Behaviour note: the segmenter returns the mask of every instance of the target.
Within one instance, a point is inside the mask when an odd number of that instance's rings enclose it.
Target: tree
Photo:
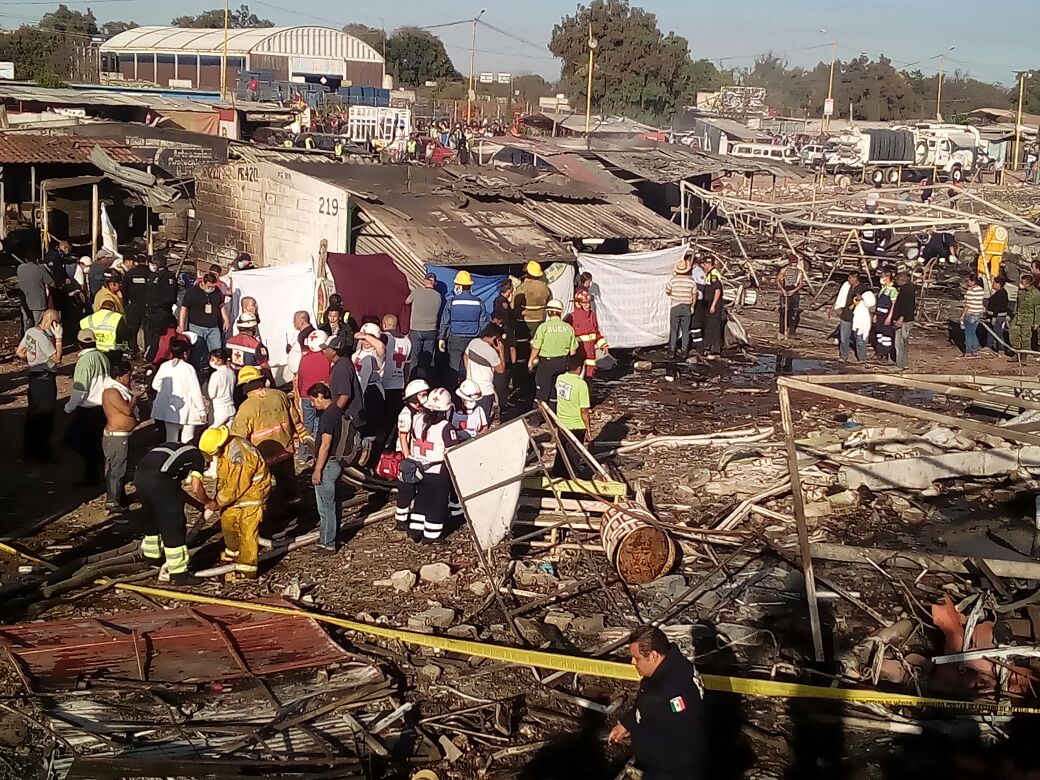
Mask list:
[[[174,18],[171,23],[173,26],[193,28],[206,28],[211,29],[224,27],[224,12],[222,8],[206,10],[197,16],[186,15]],[[248,6],[244,4],[237,9],[230,9],[228,16],[228,27],[237,29],[274,27],[274,23],[267,19],[262,19],[251,13]]]
[[[95,17],[89,9],[84,13],[70,9],[61,3],[55,11],[44,14],[39,23],[40,29],[56,32],[72,36],[95,35],[99,32]]]
[[[71,10],[66,5],[59,5],[57,10],[44,14],[36,26],[24,25],[15,31],[0,33],[0,60],[14,61],[17,78],[51,78],[47,74],[62,79],[82,78],[89,77],[93,69],[91,63],[96,62],[96,55],[86,50],[89,37],[98,33],[96,19],[89,10],[85,13]]]
[[[381,52],[387,40],[387,36],[385,31],[381,29],[371,27],[367,25],[359,23],[350,23],[343,26],[342,31],[359,39]]]
[[[139,27],[137,23],[132,21],[128,22],[120,21],[110,21],[102,24],[101,29],[102,34],[107,37],[111,37],[128,30],[135,29]]]
[[[682,96],[690,94],[694,72],[692,68],[686,39],[672,33],[665,35],[660,31],[655,15],[629,5],[628,0],[594,0],[588,5],[579,5],[575,15],[566,17],[554,27],[549,45],[550,52],[563,60],[560,85],[573,106],[582,106],[586,103],[589,25],[597,42],[592,89],[593,110],[606,114],[623,114],[634,118],[652,120],[670,116],[676,109]]]
[[[430,32],[412,27],[406,27],[396,30],[386,41],[386,66],[388,71],[394,74],[396,83],[421,87],[426,81],[451,80],[461,79],[461,75],[455,68],[441,40]]]

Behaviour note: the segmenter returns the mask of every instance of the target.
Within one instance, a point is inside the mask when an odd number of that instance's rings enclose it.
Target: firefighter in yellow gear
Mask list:
[[[259,528],[272,484],[271,476],[263,457],[255,446],[242,437],[232,435],[226,425],[205,430],[200,440],[199,448],[206,457],[217,459],[217,490],[215,498],[207,504],[207,509],[219,513],[225,547],[221,560],[235,563],[236,575],[242,578],[255,579],[258,572]]]
[[[245,395],[230,428],[231,434],[248,440],[260,451],[285,501],[290,504],[296,503],[300,500],[296,482],[294,459],[298,443],[312,438],[305,427],[295,405],[286,393],[266,386],[266,381],[258,366],[245,366],[239,371],[238,385]]]

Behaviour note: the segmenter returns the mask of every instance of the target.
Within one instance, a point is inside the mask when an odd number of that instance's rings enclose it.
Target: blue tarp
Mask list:
[[[472,292],[483,302],[488,315],[492,312],[495,300],[498,296],[501,283],[510,277],[506,274],[488,276],[471,274],[474,282]],[[460,269],[427,265],[426,270],[437,277],[437,288],[448,302],[454,296],[454,277]]]

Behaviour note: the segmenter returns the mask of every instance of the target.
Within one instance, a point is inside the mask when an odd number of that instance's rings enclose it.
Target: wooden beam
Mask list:
[[[551,479],[544,476],[524,479],[522,485],[524,489],[557,491],[569,493],[583,493],[591,495],[614,497],[626,497],[629,488],[623,483],[614,481]]]
[[[935,571],[963,575],[973,575],[978,572],[971,564],[975,561],[982,561],[994,575],[1002,578],[1040,580],[1040,563],[985,558],[985,559],[938,554],[931,554],[909,551],[862,547],[830,543],[814,543],[810,545],[812,556],[817,559],[838,562],[864,564],[868,561],[895,568],[910,569],[929,569]]]
[[[822,388],[816,383],[801,381],[810,377],[777,377],[778,386],[856,405],[877,409],[912,418],[935,422],[945,426],[993,436],[1026,444],[1040,445],[1040,435],[1020,432],[1007,428],[954,417],[841,390],[832,387]]]
[[[780,411],[785,435],[788,465],[799,544],[813,641],[815,658],[820,662],[825,660],[821,625],[807,524],[804,502],[798,464],[798,456],[794,436],[794,430],[789,391],[786,386],[780,385],[779,390]]]

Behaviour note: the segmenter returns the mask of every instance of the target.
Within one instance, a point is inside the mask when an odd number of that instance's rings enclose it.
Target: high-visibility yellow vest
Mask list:
[[[125,349],[126,345],[117,342],[117,330],[124,317],[118,312],[102,309],[80,320],[80,328],[92,330],[95,335],[96,348],[100,351],[105,352],[120,349]]]

